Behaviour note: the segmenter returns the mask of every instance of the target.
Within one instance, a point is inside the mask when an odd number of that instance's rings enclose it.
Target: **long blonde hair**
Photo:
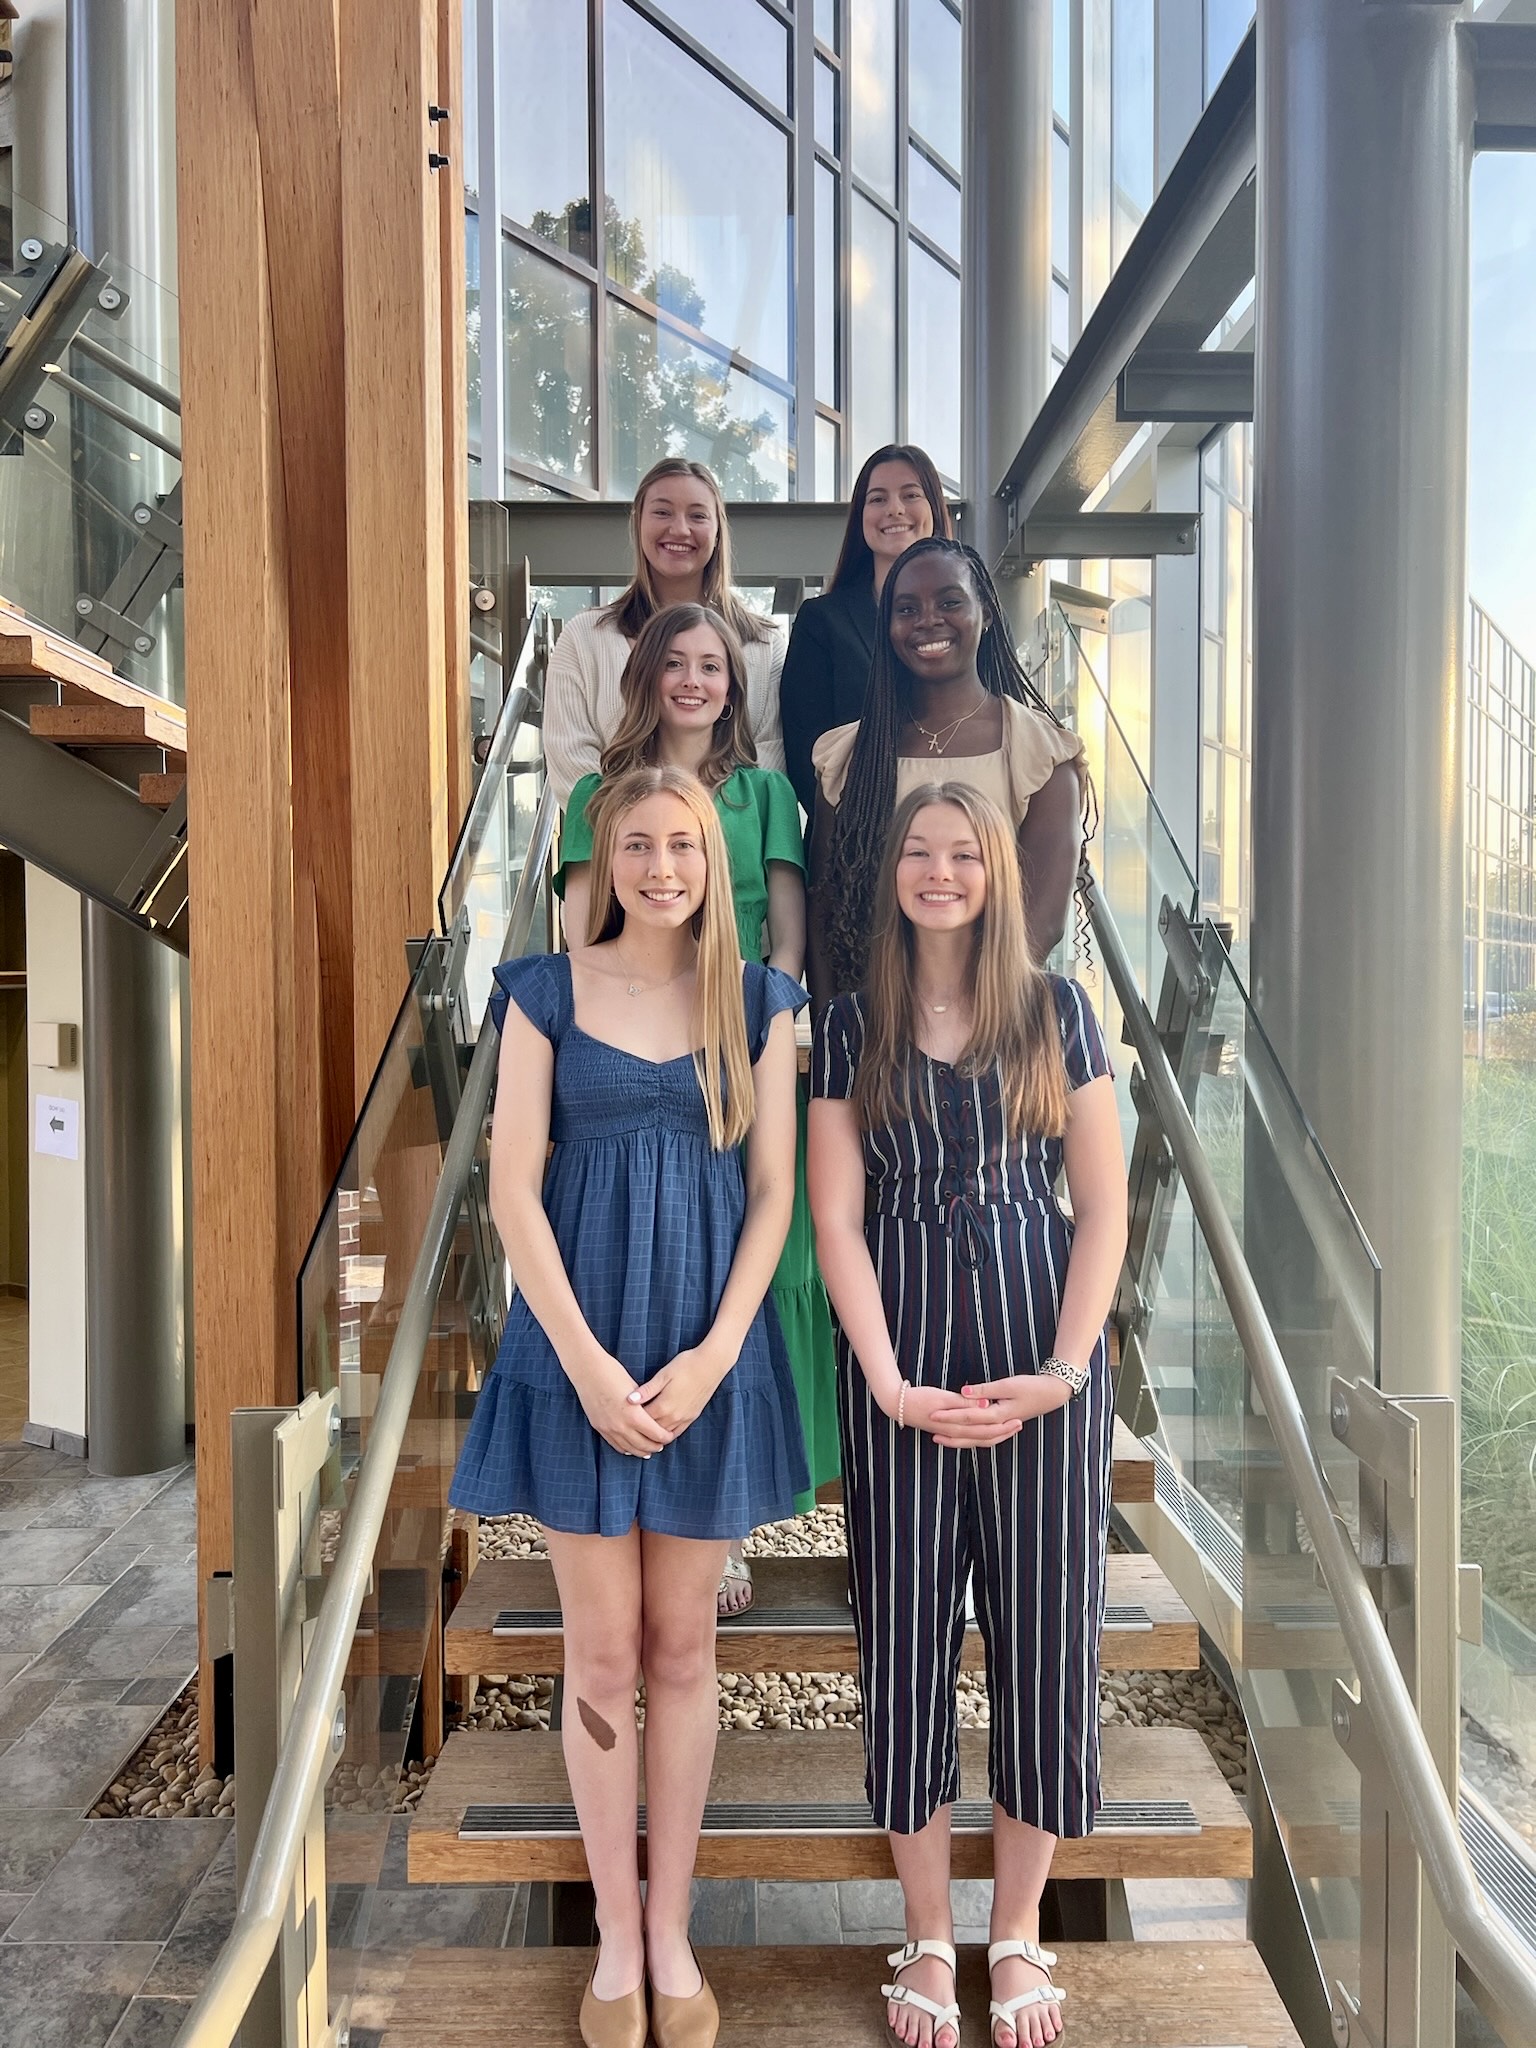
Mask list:
[[[617,625],[627,639],[634,640],[659,604],[651,568],[640,544],[640,526],[646,497],[651,488],[669,478],[687,477],[703,485],[713,503],[717,521],[717,542],[703,573],[702,600],[722,614],[743,643],[769,639],[773,629],[740,601],[733,589],[730,532],[726,505],[716,477],[703,463],[679,457],[667,457],[654,464],[641,479],[630,507],[630,534],[635,564],[631,584],[605,610],[603,615]]]
[[[1066,1128],[1068,1092],[1061,1037],[1049,980],[1030,955],[1024,914],[1022,880],[1014,835],[998,806],[970,785],[945,781],[912,791],[896,810],[878,874],[866,987],[866,1030],[852,1098],[862,1127],[868,1129],[915,1112],[911,1057],[918,1042],[914,928],[901,909],[896,893],[896,872],[903,845],[919,813],[935,805],[952,805],[966,816],[980,847],[987,885],[985,905],[974,927],[966,990],[974,1012],[971,1038],[958,1065],[973,1075],[996,1069],[1009,1136],[1060,1136]]]
[[[676,637],[705,625],[717,634],[724,650],[728,679],[727,702],[713,730],[711,747],[697,774],[711,792],[726,782],[737,767],[756,765],[757,755],[747,707],[745,665],[740,640],[722,614],[711,606],[691,603],[669,606],[655,613],[639,633],[621,675],[622,712],[617,730],[601,754],[601,773],[606,779],[655,762],[661,721],[661,685],[668,653]]]
[[[663,792],[680,798],[694,819],[705,854],[707,877],[704,900],[693,921],[698,944],[693,1019],[697,1045],[692,1055],[705,1103],[712,1147],[720,1151],[736,1146],[746,1137],[754,1116],[755,1090],[745,1024],[742,959],[738,943],[726,847],[711,798],[697,778],[679,768],[655,765],[638,767],[600,786],[587,812],[593,829],[592,888],[589,901],[587,943],[593,945],[619,936],[625,917],[612,883],[614,853],[623,819],[640,803]]]

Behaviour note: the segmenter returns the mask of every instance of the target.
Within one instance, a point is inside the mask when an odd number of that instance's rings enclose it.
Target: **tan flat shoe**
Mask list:
[[[616,2000],[601,2000],[594,1995],[592,1985],[597,1965],[594,1958],[593,1972],[584,1991],[579,2014],[579,2029],[585,2048],[645,2048],[649,2028],[644,1976],[633,1991]]]
[[[719,2011],[713,1992],[700,1969],[700,1990],[688,1998],[669,1996],[651,1988],[651,2028],[656,2048],[714,2048],[719,2028]]]

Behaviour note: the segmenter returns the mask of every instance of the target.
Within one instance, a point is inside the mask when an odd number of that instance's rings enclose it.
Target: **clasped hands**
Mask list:
[[[673,1442],[700,1414],[735,1361],[707,1341],[677,1354],[645,1383],[638,1383],[618,1359],[604,1352],[572,1379],[588,1421],[604,1440],[622,1453],[646,1458]]]
[[[1052,1375],[1026,1374],[965,1386],[957,1394],[941,1388],[907,1386],[903,1410],[905,1424],[928,1431],[942,1447],[961,1449],[986,1449],[1018,1433],[1026,1422],[1065,1405],[1072,1392],[1066,1382]],[[881,1403],[883,1411],[894,1418],[897,1412],[897,1400]]]

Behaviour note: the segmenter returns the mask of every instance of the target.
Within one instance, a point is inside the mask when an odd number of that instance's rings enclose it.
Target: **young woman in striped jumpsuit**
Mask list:
[[[893,2038],[923,2048],[959,2048],[950,1902],[950,1806],[960,1792],[955,1701],[969,1580],[986,1649],[994,1834],[991,2048],[1031,2048],[1059,2037],[1061,1999],[1038,1941],[1040,1900],[1057,1837],[1088,1834],[1098,1805],[1098,1663],[1110,1481],[1112,1398],[1104,1328],[1126,1243],[1126,1176],[1108,1056],[1093,1011],[1076,984],[1042,972],[1029,957],[1014,836],[998,807],[969,786],[950,782],[912,793],[897,811],[879,878],[866,993],[837,997],[819,1022],[811,1077],[810,1188],[822,1272],[839,1325],[839,1387],[851,1584],[863,1691],[868,1793],[877,1821],[890,1830],[910,1938],[885,1989]],[[1063,1165],[1073,1212],[1069,1222],[1055,1195]]]

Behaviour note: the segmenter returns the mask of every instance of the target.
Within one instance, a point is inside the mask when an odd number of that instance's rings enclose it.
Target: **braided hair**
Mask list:
[[[879,869],[896,803],[898,741],[912,713],[912,674],[894,653],[890,633],[896,589],[905,567],[924,554],[941,553],[964,561],[975,593],[989,617],[977,651],[977,674],[988,695],[1029,703],[1056,726],[1063,724],[1028,674],[1014,646],[995,586],[981,555],[963,542],[935,535],[915,542],[893,563],[880,592],[873,656],[864,704],[836,817],[828,869],[819,886],[827,947],[838,990],[863,987]],[[1091,785],[1084,774],[1084,860],[1092,802]]]

